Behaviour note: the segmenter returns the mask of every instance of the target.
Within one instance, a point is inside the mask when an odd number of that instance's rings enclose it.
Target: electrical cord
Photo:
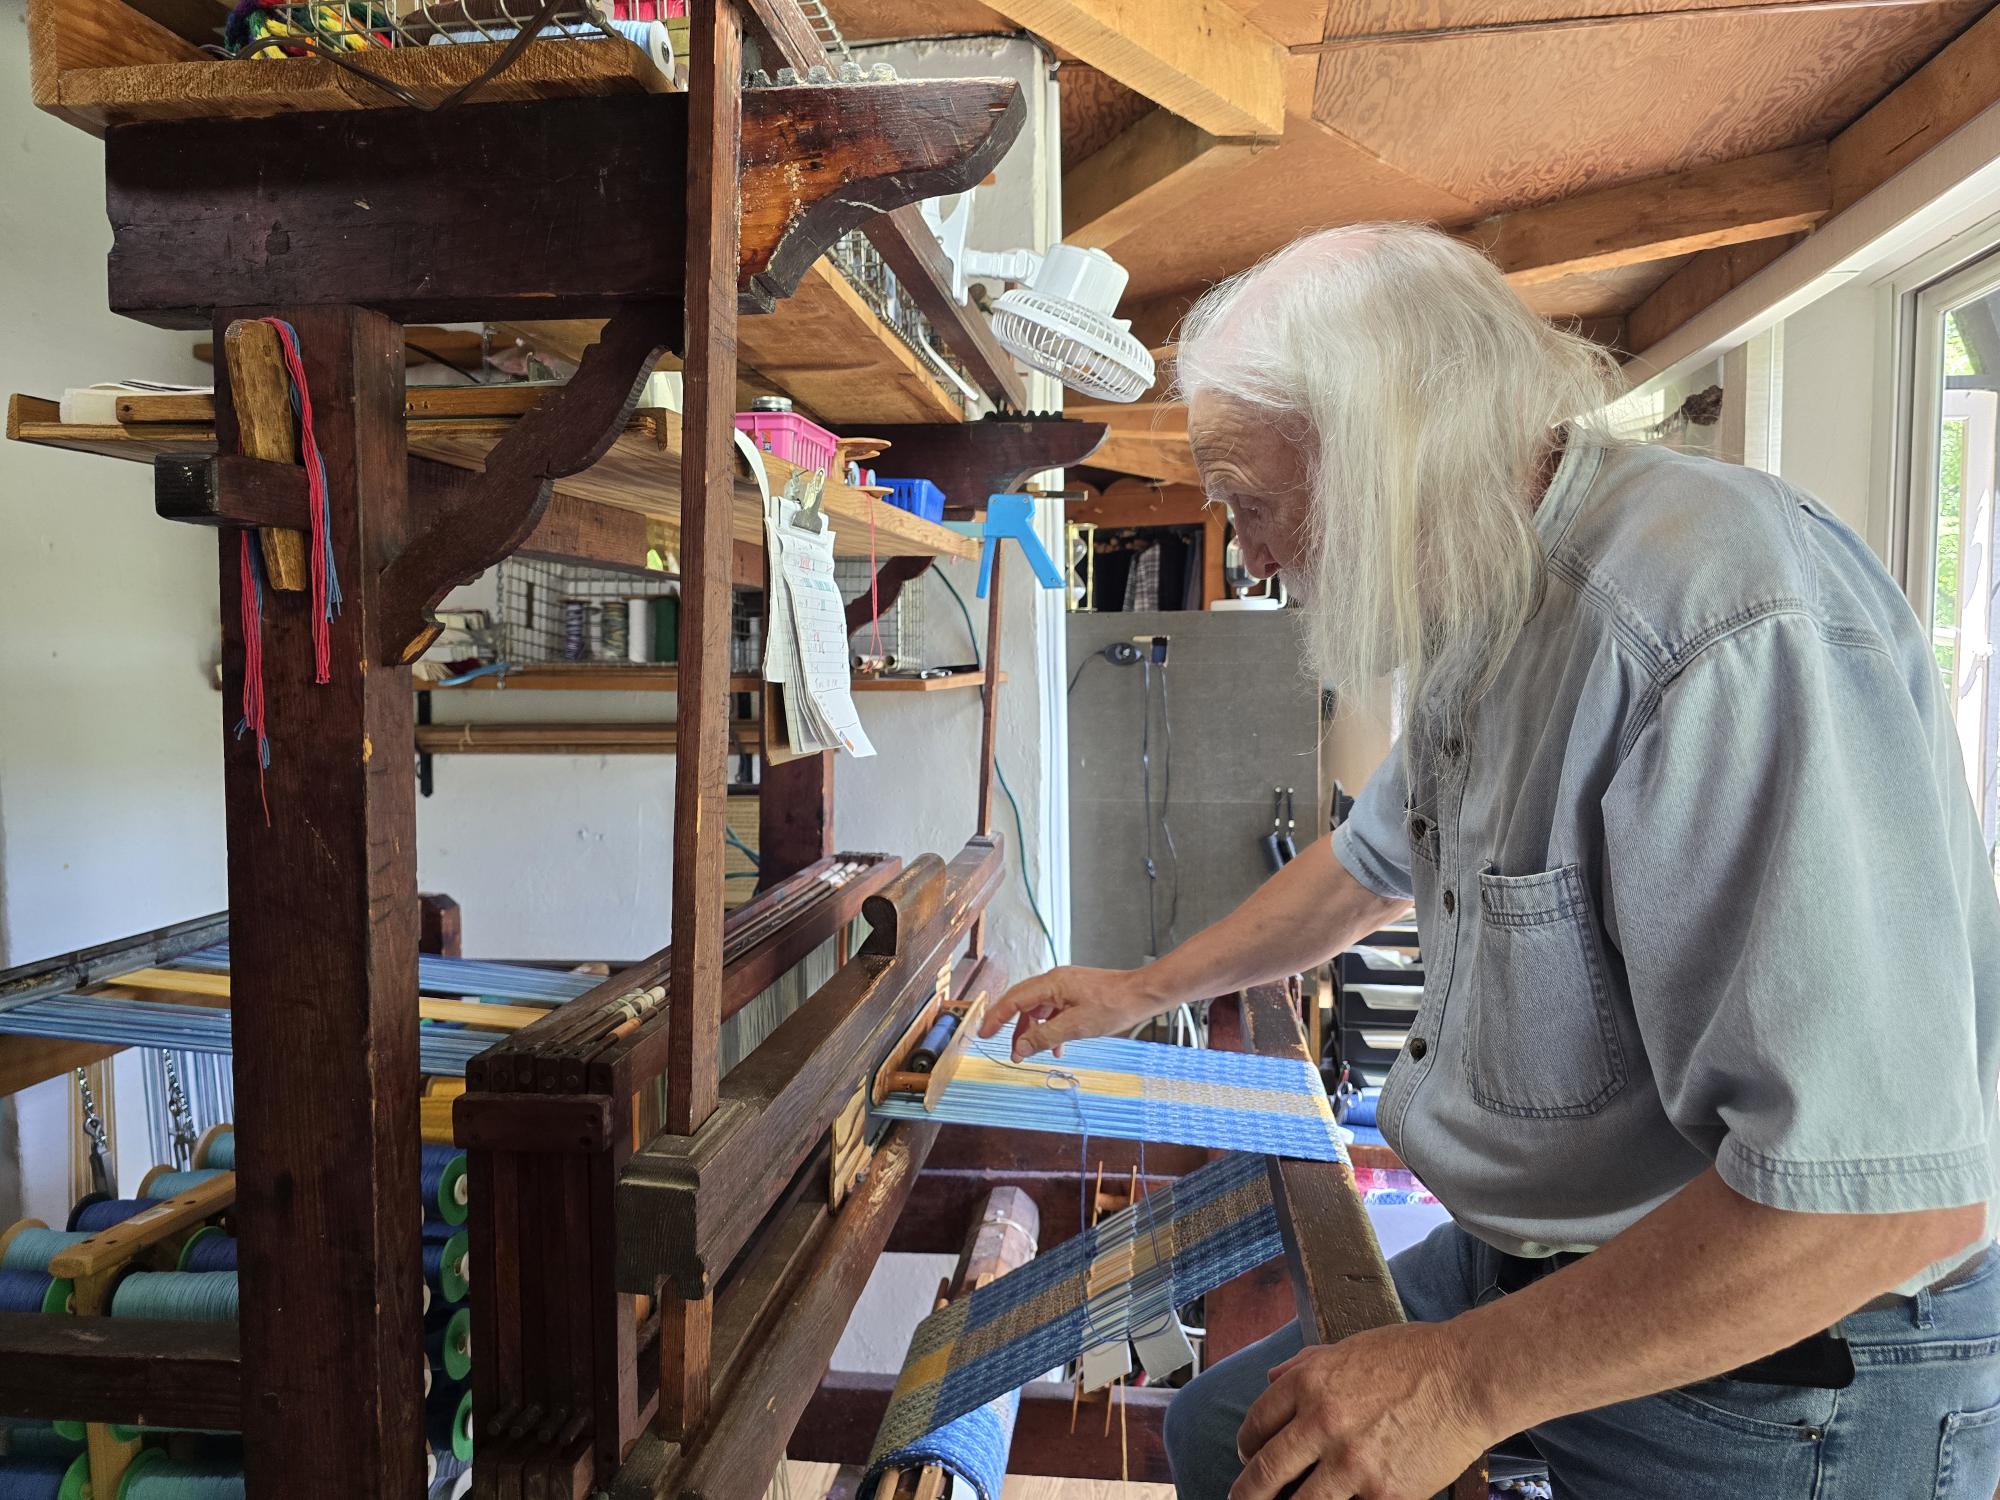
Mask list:
[[[755,868],[761,870],[761,860],[757,851],[753,849],[732,829],[725,827],[725,839],[728,844],[734,847],[748,859]]]
[[[470,384],[481,385],[486,383],[438,353],[409,339],[406,335],[405,342],[407,348],[416,352],[432,362],[441,366]]]
[[[996,752],[994,762],[995,776],[1013,812],[1021,861],[1021,880],[1027,901],[1048,947],[1052,964],[1059,963],[1059,956],[1049,927],[1040,910],[1033,886],[1028,877],[1024,822],[1018,802],[1006,780]],[[959,608],[967,630],[975,662],[983,667],[984,656],[969,609],[959,592],[941,569],[932,568],[925,576],[937,578],[944,585]]]

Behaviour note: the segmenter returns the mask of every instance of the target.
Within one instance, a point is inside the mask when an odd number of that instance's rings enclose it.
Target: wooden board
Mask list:
[[[40,69],[41,50],[37,47],[38,105],[98,135],[116,123],[222,117],[257,118],[287,113],[341,111],[397,105],[398,101],[337,65],[316,57],[245,61],[209,59],[184,42],[175,62],[150,55],[121,57],[117,66],[64,64],[73,44],[64,43],[54,70]],[[628,44],[585,40],[530,43],[501,75],[482,87],[476,97],[483,102],[666,91],[672,86],[641,50]],[[472,43],[368,53],[369,70],[431,104],[485,72],[506,44]],[[32,0],[31,11],[50,17],[36,37],[69,31],[72,0]],[[89,0],[89,13],[107,25],[152,25],[116,0]]]
[[[659,544],[676,547],[679,518],[679,416],[673,413],[640,412],[596,466],[557,483],[556,496],[592,501],[643,514],[663,524]],[[214,453],[213,426],[192,423],[74,426],[55,421],[56,403],[17,395],[10,398],[7,433],[11,439],[146,462],[159,455],[202,456]],[[836,526],[838,553],[848,556],[978,556],[979,542],[841,484],[827,486],[824,503]],[[509,418],[452,418],[409,424],[410,451],[462,468],[477,469],[507,427]],[[760,502],[754,484],[739,476],[734,511],[734,538],[762,549],[764,540]],[[781,489],[794,470],[783,461],[766,454],[765,463],[772,491]]]
[[[923,359],[884,324],[866,300],[825,257],[808,270],[796,291],[767,314],[744,319],[738,329],[738,356],[769,383],[830,427],[864,428],[869,423],[952,421],[963,420],[963,401],[934,374]]]

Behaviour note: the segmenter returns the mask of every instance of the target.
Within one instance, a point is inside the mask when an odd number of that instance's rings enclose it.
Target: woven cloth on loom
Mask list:
[[[1238,1152],[1211,1162],[933,1314],[918,1326],[875,1446],[872,1463],[1096,1346],[1130,1337],[1194,1298],[1281,1253],[1282,1245],[1264,1157]]]
[[[1020,1399],[1018,1388],[947,1423],[910,1444],[873,1459],[857,1493],[871,1494],[882,1471],[893,1468],[905,1470],[927,1466],[940,1467],[970,1485],[979,1500],[1000,1500]]]
[[[1044,1055],[1020,1064],[1011,1061],[1012,1024],[991,1039],[970,1041],[956,1073],[932,1111],[919,1096],[892,1094],[873,1111],[878,1117],[991,1125],[1260,1153],[1312,1160],[1345,1160],[1342,1139],[1317,1069],[1303,1059],[1191,1048],[1113,1038],[1068,1042],[1060,1059]]]

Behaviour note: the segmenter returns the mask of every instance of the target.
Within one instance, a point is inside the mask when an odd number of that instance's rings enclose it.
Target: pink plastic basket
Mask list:
[[[739,412],[734,417],[735,426],[750,435],[759,448],[799,467],[814,470],[824,469],[835,457],[838,440],[835,435],[794,412]]]

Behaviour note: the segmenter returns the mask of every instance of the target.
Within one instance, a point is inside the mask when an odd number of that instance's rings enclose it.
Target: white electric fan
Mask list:
[[[940,214],[935,198],[923,204],[924,211],[953,266],[953,293],[963,299],[967,274],[1018,283],[993,304],[990,321],[997,342],[1029,367],[1052,376],[1080,394],[1112,402],[1133,402],[1153,385],[1156,370],[1150,353],[1130,331],[1129,322],[1112,316],[1129,277],[1124,268],[1104,251],[1057,244],[1042,257],[1024,249],[997,254],[964,248],[972,195],[967,192],[947,219]]]

